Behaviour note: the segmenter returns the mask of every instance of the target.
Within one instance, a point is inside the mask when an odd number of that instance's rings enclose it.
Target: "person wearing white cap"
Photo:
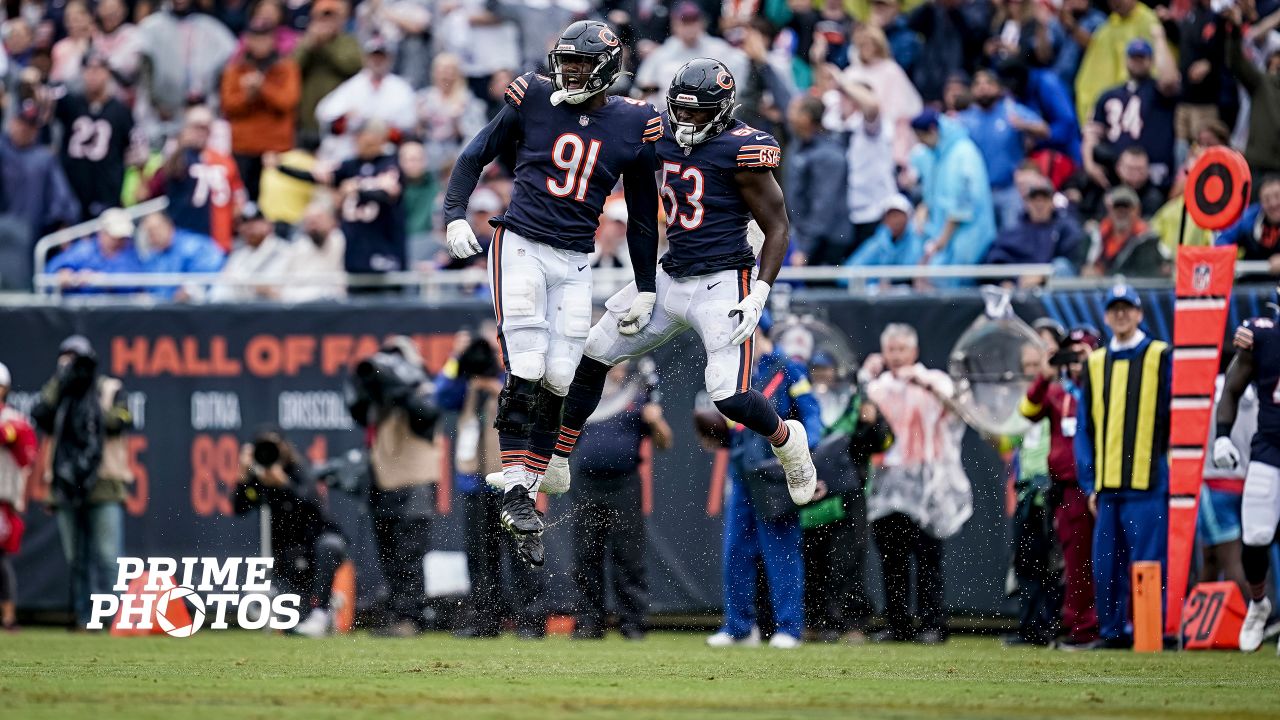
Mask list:
[[[632,266],[627,246],[627,233],[628,213],[625,201],[619,198],[614,198],[605,203],[600,226],[596,234],[596,250],[588,255],[588,260],[593,268],[617,268],[628,269]]]
[[[0,625],[6,630],[16,629],[15,603],[16,591],[16,577],[10,559],[19,549],[23,532],[23,523],[20,515],[25,505],[25,469],[35,460],[37,448],[36,436],[29,419],[22,412],[5,404],[11,385],[10,369],[0,362]]]
[[[908,265],[918,265],[924,253],[924,238],[916,229],[912,220],[914,208],[906,196],[899,193],[891,196],[883,203],[880,223],[876,230],[846,261],[844,265],[855,267]]]
[[[100,228],[96,235],[82,239],[54,258],[46,267],[45,273],[56,275],[64,292],[131,292],[124,288],[113,288],[97,290],[84,288],[95,273],[108,274],[123,274],[139,273],[143,271],[142,264],[133,243],[134,224],[127,212],[118,208],[112,208],[103,212],[99,219]]]

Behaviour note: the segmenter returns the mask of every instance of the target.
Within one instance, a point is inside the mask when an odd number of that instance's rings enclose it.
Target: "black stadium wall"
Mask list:
[[[277,424],[312,461],[339,454],[362,443],[342,405],[341,378],[353,360],[373,351],[387,334],[407,334],[418,342],[432,370],[438,369],[452,349],[454,333],[491,316],[487,303],[471,302],[426,307],[408,301],[364,305],[7,308],[0,312],[0,337],[7,338],[0,359],[10,367],[14,382],[13,404],[26,410],[51,372],[60,340],[75,332],[91,339],[104,369],[124,380],[139,428],[128,441],[138,479],[128,505],[124,554],[135,557],[259,555],[259,525],[256,514],[236,518],[231,509],[239,446],[262,423]],[[675,448],[654,458],[649,536],[650,586],[654,613],[715,612],[720,606],[721,520],[712,490],[712,458],[693,441],[691,411],[702,382],[702,353],[694,336],[686,335],[656,353],[666,410],[677,437]],[[974,490],[974,515],[962,532],[946,543],[947,605],[954,611],[992,615],[1008,610],[1003,593],[1007,562],[1006,471],[997,455],[970,431],[962,451]],[[908,322],[920,330],[922,362],[943,369],[955,341],[983,310],[977,292],[870,298],[820,290],[792,293],[791,311],[817,316],[845,331],[859,357],[877,348],[879,331],[889,322]],[[26,510],[27,534],[16,562],[20,607],[31,609],[67,608],[66,568],[54,521],[36,497]],[[329,507],[354,541],[360,598],[375,598],[382,584],[362,503],[338,491],[329,491]],[[1102,327],[1102,290],[1022,295],[1013,307],[1027,321],[1049,314],[1068,325],[1085,322]],[[571,606],[570,536],[565,498],[551,501],[547,535],[549,608],[563,611]],[[461,516],[447,480],[438,503],[442,515],[433,532],[435,549],[462,550]],[[1169,338],[1173,323],[1171,290],[1143,291],[1149,332]],[[1229,326],[1262,311],[1271,288],[1237,290]],[[879,596],[879,578],[869,557],[868,589]]]

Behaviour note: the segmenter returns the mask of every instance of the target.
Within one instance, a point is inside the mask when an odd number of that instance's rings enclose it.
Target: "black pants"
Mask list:
[[[885,618],[895,639],[908,640],[916,637],[911,612],[911,567],[913,560],[915,567],[915,600],[923,631],[931,630],[945,633],[945,616],[943,608],[942,542],[928,534],[913,520],[905,514],[895,513],[872,522],[872,529],[881,561],[886,605]]]
[[[234,154],[233,158],[249,199],[256,203],[258,200],[260,188],[260,180],[263,169],[262,156]]]
[[[520,558],[514,540],[502,526],[499,519],[502,500],[498,493],[486,490],[460,495],[465,522],[465,541],[471,586],[467,622],[470,627],[485,633],[498,632],[505,616],[514,619],[518,629],[540,633],[545,632],[546,614],[542,604],[543,588],[542,574]]]
[[[1019,499],[1013,519],[1013,570],[1018,583],[1019,613],[1019,637],[1029,643],[1046,645],[1054,640],[1060,632],[1063,595],[1062,581],[1063,573],[1052,528],[1052,512],[1047,488],[1033,488],[1023,486],[1019,481]]]
[[[422,628],[425,623],[424,610],[426,603],[424,568],[424,557],[430,548],[431,516],[434,512],[436,486],[422,485],[389,492],[371,489],[370,498],[374,535],[380,565],[389,590],[384,611],[388,622],[407,620]]]
[[[276,559],[277,574],[276,579],[281,591],[300,595],[309,608],[329,609],[335,573],[348,557],[348,551],[346,539],[334,532],[324,532],[317,538],[313,547],[283,548]]]
[[[802,548],[805,571],[805,615],[809,628],[822,631],[848,632],[854,630],[865,632],[873,608],[863,583],[868,530],[867,525],[865,499],[861,493],[843,496],[845,517],[838,521],[804,531]]]
[[[620,629],[625,630],[644,631],[649,597],[644,556],[646,539],[639,477],[634,474],[612,484],[622,483],[615,489],[600,489],[588,487],[593,481],[584,477],[572,495],[574,555],[574,579],[579,592],[577,626],[584,628],[600,628],[604,625],[606,593],[606,554],[611,559],[613,587],[616,596]]]

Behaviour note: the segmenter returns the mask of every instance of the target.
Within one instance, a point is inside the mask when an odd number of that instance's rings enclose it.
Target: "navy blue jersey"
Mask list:
[[[1276,320],[1269,318],[1252,318],[1242,324],[1253,332],[1253,346],[1252,351],[1254,362],[1253,380],[1258,395],[1258,416],[1257,431],[1252,442],[1251,459],[1280,468],[1280,327]]]
[[[118,99],[112,98],[101,104],[92,104],[83,94],[68,94],[57,100],[56,116],[63,125],[63,136],[61,154],[62,165],[67,178],[82,206],[83,214],[96,218],[104,209],[120,206],[127,152],[133,141],[134,122],[130,109]]]
[[[708,141],[686,148],[676,143],[664,115],[663,126],[667,129],[657,146],[662,175],[661,191],[668,230],[669,251],[661,260],[664,270],[673,277],[683,277],[753,267],[755,259],[747,239],[747,226],[752,216],[734,176],[743,171],[769,172],[780,165],[781,152],[777,141],[769,134],[737,121]]]
[[[352,158],[345,161],[334,171],[334,185],[340,187],[346,181],[354,179],[358,188],[357,192],[346,196],[341,207],[342,228],[346,239],[345,265],[348,272],[391,272],[405,269],[406,251],[404,213],[399,188],[401,176],[396,158],[390,154],[371,160]]]
[[[1174,167],[1175,119],[1176,97],[1170,97],[1161,92],[1155,80],[1149,78],[1141,81],[1130,81],[1106,91],[1099,98],[1095,106],[1093,121],[1102,126],[1102,143],[1109,145],[1117,155],[1125,149],[1135,145],[1141,146],[1147,153],[1150,161],[1152,183],[1167,187]]]

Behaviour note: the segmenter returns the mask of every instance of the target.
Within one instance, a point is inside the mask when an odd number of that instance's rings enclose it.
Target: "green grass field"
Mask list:
[[[245,632],[202,633],[186,640],[75,635],[56,630],[31,629],[0,637],[0,717],[25,720],[41,718],[270,718],[281,720],[295,718],[618,718],[1031,718],[1092,717],[1225,719],[1280,717],[1280,663],[1270,643],[1252,657],[1233,653],[1171,653],[1143,656],[1118,652],[1075,654],[1033,649],[1004,650],[994,638],[961,637],[942,647],[809,645],[790,652],[759,648],[711,650],[694,634],[654,634],[646,643],[514,640],[463,641],[439,634],[412,640],[384,640],[359,635],[315,641]]]

